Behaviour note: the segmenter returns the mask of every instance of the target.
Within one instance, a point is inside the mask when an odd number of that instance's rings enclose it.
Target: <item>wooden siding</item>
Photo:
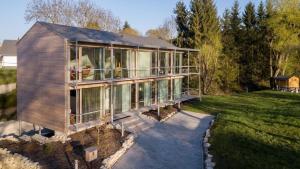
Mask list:
[[[39,24],[35,24],[24,36],[17,45],[18,60],[17,79],[17,112],[19,120],[25,121],[58,131],[65,132],[66,128],[65,123],[66,119],[65,112],[65,66],[66,62],[64,49],[65,45],[64,39],[49,31],[44,27]]]
[[[299,88],[299,78],[295,76],[292,76],[289,80],[289,87],[292,88]]]

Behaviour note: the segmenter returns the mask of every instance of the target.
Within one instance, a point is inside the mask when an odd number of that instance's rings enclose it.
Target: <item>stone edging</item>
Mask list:
[[[164,122],[170,118],[170,117],[174,116],[177,112],[175,112],[177,111],[173,112],[167,115],[164,119],[160,120],[160,122]]]
[[[210,123],[208,128],[205,133],[205,135],[203,139],[203,143],[204,155],[204,168],[207,169],[213,169],[215,165],[215,162],[213,162],[213,155],[209,154],[209,148],[211,145],[208,141],[209,137],[211,136],[210,132],[210,128],[212,127],[214,123],[214,118]]]
[[[0,155],[2,159],[1,158],[0,165],[0,169],[4,169],[8,167],[14,169],[24,168],[29,169],[39,169],[41,168],[38,162],[34,162],[32,161],[28,158],[19,154],[15,153],[14,154],[5,148],[0,148]],[[7,140],[17,142],[20,141],[14,137],[10,136],[9,137],[1,138],[0,140]]]
[[[122,145],[121,149],[120,149],[115,153],[109,157],[103,160],[102,165],[100,169],[111,169],[113,166],[123,154],[125,154],[128,149],[134,144],[134,138],[135,138],[134,134],[129,134],[126,138],[123,144]]]

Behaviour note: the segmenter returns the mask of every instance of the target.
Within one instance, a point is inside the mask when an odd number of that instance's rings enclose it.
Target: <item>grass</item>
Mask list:
[[[0,69],[0,85],[3,84],[16,83],[16,69]]]
[[[214,156],[214,160],[216,163],[216,168],[221,169],[293,169],[300,168],[300,94],[286,93],[266,90],[268,91],[261,91],[244,94],[239,94],[228,96],[205,96],[202,102],[196,101],[189,102],[183,105],[183,109],[191,111],[213,114],[218,116],[215,124],[212,129],[212,136],[209,141],[212,145],[210,150]]]

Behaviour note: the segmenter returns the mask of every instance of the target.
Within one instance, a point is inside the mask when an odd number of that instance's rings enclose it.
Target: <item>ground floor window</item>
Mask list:
[[[158,82],[158,99],[159,103],[164,103],[168,101],[168,80],[161,80],[159,81]]]
[[[85,122],[97,120],[100,118],[101,109],[102,107],[102,103],[101,105],[102,100],[101,98],[103,90],[102,91],[100,87],[94,87],[96,88],[92,88],[82,89],[82,120],[83,124]]]
[[[131,85],[129,84],[123,84],[125,85],[120,85],[114,86],[114,113],[119,113],[129,111],[131,108]]]
[[[181,98],[182,88],[182,79],[175,79],[173,80],[173,84],[174,92],[173,93],[174,97],[173,97],[176,101],[176,99],[180,99]]]

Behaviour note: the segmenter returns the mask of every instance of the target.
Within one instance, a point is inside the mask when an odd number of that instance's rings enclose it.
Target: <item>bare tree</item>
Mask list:
[[[167,18],[162,25],[155,29],[151,29],[146,32],[146,36],[151,37],[157,38],[169,41],[170,40],[174,39],[177,33],[176,24],[174,17],[170,17],[172,18]]]
[[[61,24],[72,26],[76,26],[103,30],[116,32],[120,30],[120,19],[114,16],[112,12],[99,7],[90,0],[81,0],[77,1],[73,0],[32,0],[27,4],[27,8],[25,12],[25,19],[27,22],[34,21],[44,21],[52,23]]]

